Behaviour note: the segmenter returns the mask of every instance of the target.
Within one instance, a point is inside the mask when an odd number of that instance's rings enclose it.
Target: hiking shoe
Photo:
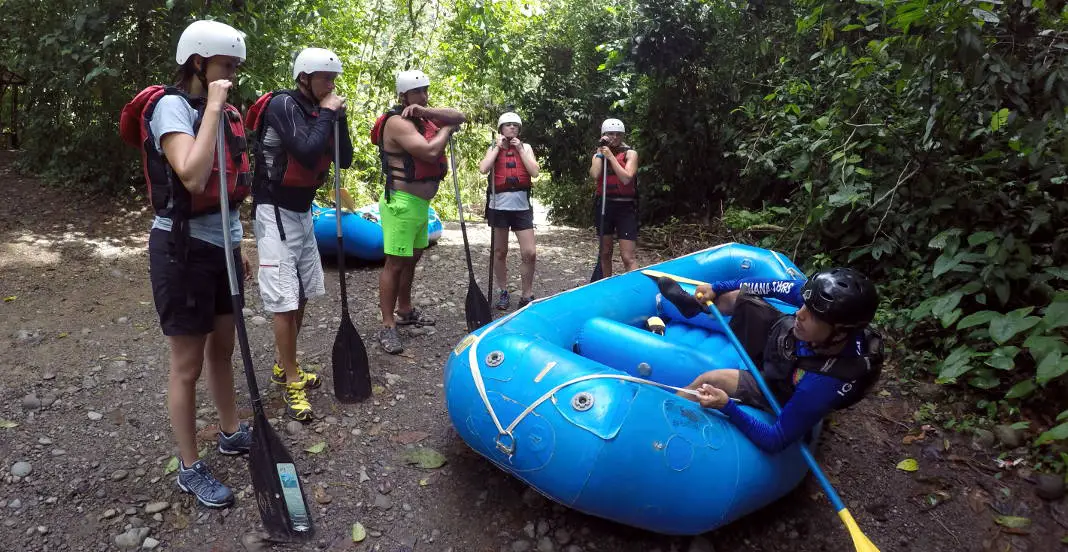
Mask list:
[[[237,455],[249,452],[252,442],[252,430],[248,423],[241,422],[238,428],[233,434],[227,435],[220,430],[218,440],[218,450],[220,454],[227,455]]]
[[[193,494],[202,505],[213,508],[222,508],[232,505],[234,500],[233,492],[213,476],[204,462],[198,459],[191,467],[186,468],[181,460],[177,478],[177,484],[182,491]]]
[[[297,373],[300,381],[304,383],[305,389],[315,389],[320,387],[322,382],[320,376],[313,372],[302,370],[298,364]],[[286,385],[287,383],[284,369],[278,364],[275,364],[272,373],[271,382],[277,385]]]
[[[535,296],[531,295],[530,297],[521,297],[518,302],[517,309],[521,309],[532,302]]]
[[[283,389],[283,396],[286,403],[286,411],[288,416],[295,420],[302,422],[312,421],[313,413],[311,405],[306,396],[305,385],[302,381],[296,383],[286,384]]]
[[[503,289],[498,292],[498,298],[495,304],[496,309],[503,311],[508,309],[510,305],[510,299],[508,291]]]
[[[396,317],[395,324],[400,325],[432,326],[436,324],[436,320],[427,315],[418,309],[413,307],[411,311],[407,313],[396,313]]]
[[[378,337],[379,343],[383,350],[390,354],[400,354],[404,349],[397,330],[394,326],[393,328],[384,328],[379,332]]]

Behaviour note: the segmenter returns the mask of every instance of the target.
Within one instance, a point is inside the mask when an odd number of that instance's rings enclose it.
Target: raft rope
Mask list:
[[[480,334],[476,336],[468,351],[468,361],[475,385],[485,407],[498,431],[495,441],[496,448],[510,458],[514,455],[516,446],[513,431],[522,420],[548,399],[553,397],[560,390],[573,384],[596,379],[614,379],[658,387],[697,396],[699,394],[694,390],[677,387],[633,376],[621,374],[589,374],[577,377],[557,385],[545,393],[523,410],[506,428],[501,423],[489,399],[482,376],[480,366],[477,349],[482,337],[523,310],[520,309],[493,322]],[[537,299],[523,308],[526,308],[545,299]],[[503,438],[509,439],[509,444],[504,443]]]
[[[515,451],[515,439],[512,432],[518,424],[538,406],[562,388],[584,381],[595,379],[615,379],[659,387],[698,396],[696,391],[664,384],[632,376],[620,374],[592,374],[578,377],[558,385],[544,394],[522,412],[505,428],[501,423],[489,399],[482,376],[477,351],[479,343],[483,337],[524,310],[549,298],[534,299],[524,307],[494,321],[475,337],[468,350],[468,362],[475,386],[485,407],[498,431],[495,441],[497,449],[511,458]],[[730,244],[718,244],[700,252],[710,252]],[[592,284],[591,282],[556,295],[574,292]],[[775,257],[783,268],[788,268],[776,253]],[[506,437],[512,442],[507,446],[501,440]]]

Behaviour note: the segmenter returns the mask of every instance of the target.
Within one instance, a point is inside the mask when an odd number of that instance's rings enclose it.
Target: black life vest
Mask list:
[[[493,179],[492,184],[496,193],[501,193],[513,191],[530,191],[532,183],[530,175],[522,161],[520,151],[510,145],[506,149],[499,151],[493,167]]]
[[[415,158],[410,154],[406,152],[397,153],[385,151],[384,146],[385,139],[384,134],[385,126],[388,119],[393,116],[399,116],[404,109],[398,105],[378,117],[375,122],[370,134],[372,144],[378,146],[382,168],[386,180],[385,191],[385,197],[388,203],[395,179],[404,182],[432,181],[439,182],[446,176],[448,169],[446,157],[444,153],[434,162],[423,161]],[[422,136],[429,142],[437,135],[439,128],[433,121],[426,119],[411,119]],[[399,157],[403,163],[403,168],[395,167],[389,164],[389,157]]]
[[[155,109],[160,99],[166,95],[178,95],[198,112],[193,131],[198,134],[207,98],[192,98],[177,88],[154,85],[144,89],[123,107],[120,117],[120,136],[126,144],[141,149],[144,172],[152,207],[158,216],[171,219],[178,228],[184,228],[184,222],[191,218],[220,211],[219,176],[220,168],[216,159],[204,190],[201,194],[193,194],[187,190],[162,153],[156,150],[150,124]],[[225,133],[227,190],[230,207],[235,208],[249,195],[251,180],[244,129],[239,111],[233,105],[225,104],[223,111]]]
[[[269,105],[273,98],[284,95],[291,97],[298,107],[307,125],[320,115],[318,106],[306,106],[300,92],[293,90],[280,90],[262,95],[247,111],[245,123],[249,131],[256,133],[253,148],[255,167],[252,183],[252,189],[255,203],[273,205],[297,212],[307,212],[311,207],[316,189],[325,182],[328,170],[333,158],[333,136],[329,139],[315,166],[310,168],[303,165],[288,152],[276,156],[268,168],[264,143],[267,128],[264,122]]]
[[[797,354],[797,340],[792,331],[795,317],[791,315],[783,315],[769,305],[761,298],[742,294],[738,299],[735,314],[730,323],[731,328],[746,346],[747,352],[757,366],[761,366],[765,381],[781,405],[786,403],[792,396],[801,377],[809,372],[832,377],[840,381],[838,392],[840,397],[834,409],[842,409],[851,406],[862,399],[879,378],[884,358],[882,336],[872,328],[866,328],[860,338],[861,351],[859,356],[801,356]],[[767,307],[743,306],[744,301],[760,301]],[[856,341],[854,336],[847,347]]]

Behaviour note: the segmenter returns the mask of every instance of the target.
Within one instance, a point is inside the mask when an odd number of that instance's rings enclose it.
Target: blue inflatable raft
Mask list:
[[[654,280],[636,270],[539,300],[466,336],[452,351],[445,366],[444,387],[450,421],[464,441],[477,452],[553,500],[585,513],[663,534],[690,535],[711,531],[777,500],[800,483],[808,470],[797,443],[779,454],[767,454],[756,447],[721,414],[680,397],[664,386],[684,387],[706,369],[745,368],[722,330],[712,319],[688,325],[669,302],[662,300]],[[780,253],[738,244],[725,244],[647,268],[704,282],[749,277],[805,279],[801,270]],[[646,330],[646,320],[655,314],[667,322],[664,336]],[[772,415],[743,406],[766,421]],[[795,308],[771,301],[786,313]]]
[[[342,224],[343,246],[347,255],[371,261],[375,261],[384,259],[383,234],[380,219],[378,202],[360,208],[353,212],[342,211]],[[335,256],[337,251],[336,222],[336,210],[313,203],[312,211],[314,232],[321,256]],[[432,245],[439,239],[443,230],[443,225],[435,210],[431,206],[428,212],[429,220],[428,227],[429,240]]]

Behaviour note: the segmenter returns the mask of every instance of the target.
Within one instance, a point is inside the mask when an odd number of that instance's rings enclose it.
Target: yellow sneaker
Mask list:
[[[302,370],[298,365],[297,370],[298,376],[306,389],[315,389],[320,387],[322,382],[320,376],[313,372]],[[287,382],[284,370],[276,363],[273,368],[271,382],[277,385],[286,385]]]
[[[285,384],[283,391],[283,396],[286,403],[287,414],[293,419],[302,422],[307,422],[313,420],[313,413],[311,405],[306,396],[305,385],[302,381],[297,383]]]

